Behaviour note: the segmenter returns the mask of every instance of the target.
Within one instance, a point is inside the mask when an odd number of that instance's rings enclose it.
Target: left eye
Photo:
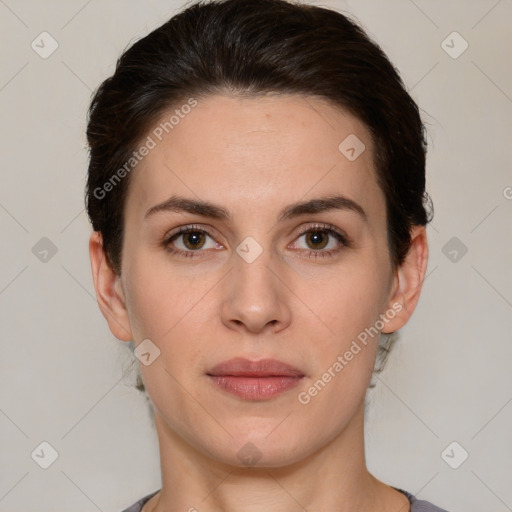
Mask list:
[[[297,240],[304,238],[304,240],[307,246],[302,248],[306,250],[330,250],[335,249],[339,243],[343,241],[340,235],[332,230],[322,229],[312,229],[300,235]]]

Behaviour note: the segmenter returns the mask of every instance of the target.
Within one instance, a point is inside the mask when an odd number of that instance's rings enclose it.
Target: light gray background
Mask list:
[[[83,204],[87,157],[84,134],[86,111],[93,90],[113,72],[115,62],[124,48],[168,19],[184,3],[176,1],[0,0],[0,48],[1,163],[0,218],[2,229],[0,284],[2,346],[0,352],[0,512],[118,511],[160,486],[158,446],[144,397],[132,388],[131,354],[121,342],[114,340],[97,306],[90,271],[88,248],[89,226]],[[414,99],[419,103],[429,130],[428,187],[435,204],[435,220],[428,230],[432,253],[422,298],[373,393],[366,431],[368,465],[377,477],[454,512],[512,511],[512,344],[509,339],[512,326],[512,180],[511,165],[512,73],[512,4],[510,0],[453,1],[367,0],[314,2],[353,14],[382,46],[399,70]],[[45,471],[30,456],[43,440],[48,442],[58,451],[58,459]],[[440,454],[454,440],[470,454],[458,469],[451,469]],[[60,45],[48,59],[41,58],[30,46],[46,30]],[[455,30],[470,44],[467,50],[455,60],[440,45]],[[31,250],[42,237],[50,238],[58,251],[44,263]],[[449,253],[453,248],[442,249],[455,236],[468,248],[465,255]],[[459,50],[461,41],[447,42]]]

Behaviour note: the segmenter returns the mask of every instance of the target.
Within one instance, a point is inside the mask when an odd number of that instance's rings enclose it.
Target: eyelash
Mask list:
[[[207,235],[213,239],[213,235],[209,229],[195,225],[182,226],[178,231],[165,238],[162,244],[166,250],[172,254],[177,254],[186,257],[200,257],[197,253],[205,252],[199,249],[196,251],[184,251],[171,246],[172,242],[180,236],[185,234],[194,233],[202,233]],[[323,232],[333,237],[344,247],[350,247],[351,245],[346,235],[338,231],[330,224],[314,224],[316,225],[306,227],[298,234],[297,239],[306,234],[312,232]],[[340,248],[336,249],[324,250],[305,250],[309,258],[328,257],[332,257],[342,249]]]

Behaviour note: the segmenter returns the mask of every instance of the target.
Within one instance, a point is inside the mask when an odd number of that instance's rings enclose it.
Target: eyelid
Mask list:
[[[181,226],[167,233],[164,237],[165,240],[169,240],[181,234],[195,231],[204,232],[213,238],[214,236],[213,230],[209,226],[203,225],[190,224],[190,225]]]
[[[350,245],[350,240],[346,233],[333,225],[328,223],[315,223],[312,225],[308,225],[301,229],[301,230],[297,236],[300,236],[311,231],[316,231],[314,230],[323,231],[332,231],[338,235],[339,235],[345,245]]]

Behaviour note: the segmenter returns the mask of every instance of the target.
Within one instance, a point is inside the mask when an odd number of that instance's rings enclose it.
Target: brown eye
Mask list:
[[[206,229],[192,226],[181,227],[179,231],[171,235],[164,240],[163,243],[164,248],[171,253],[191,257],[199,256],[208,249],[219,249],[223,247],[216,243],[211,234]]]
[[[307,228],[302,231],[294,243],[295,249],[300,249],[307,254],[308,258],[319,258],[332,257],[338,254],[345,248],[351,247],[348,238],[331,225],[315,225]]]
[[[329,236],[325,230],[318,230],[314,231],[306,232],[306,241],[311,248],[317,250],[325,248],[329,240]]]
[[[197,231],[190,231],[182,234],[183,242],[187,249],[194,250],[202,248],[205,242],[205,234],[201,232]]]

